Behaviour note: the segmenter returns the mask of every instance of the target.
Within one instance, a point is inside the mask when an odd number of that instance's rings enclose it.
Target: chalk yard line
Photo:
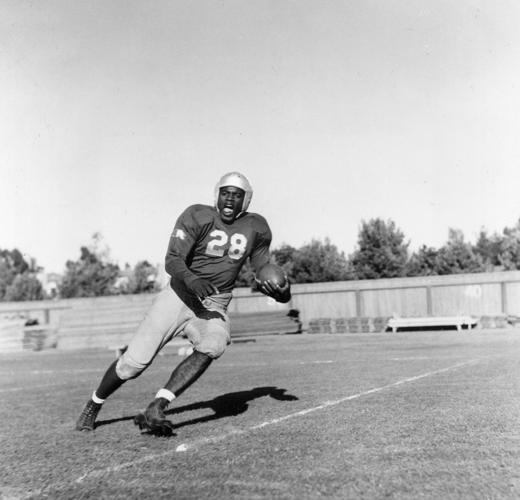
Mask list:
[[[353,400],[405,384],[474,364],[478,363],[480,359],[474,359],[444,368],[428,372],[415,376],[402,379],[390,384],[374,388],[334,400],[327,401],[317,406],[306,409],[280,417],[263,422],[244,429],[235,429],[218,435],[200,439],[178,445],[175,449],[168,450],[164,452],[156,454],[150,454],[135,460],[104,468],[93,470],[84,474],[72,482],[79,484],[88,479],[93,479],[137,465],[172,455],[176,453],[189,451],[204,445],[216,443],[238,435],[243,435],[291,419],[299,417]]]
[[[235,363],[229,362],[227,363],[223,362],[218,365],[219,368],[226,368],[245,367],[243,366],[252,367],[258,367],[271,366],[274,364],[271,362],[254,362],[252,363],[243,361],[245,362]],[[284,360],[283,363],[284,366],[295,365],[293,366],[300,365],[327,364],[331,363],[340,362],[339,360],[336,361],[328,359],[323,360],[310,360],[306,361],[290,360]]]

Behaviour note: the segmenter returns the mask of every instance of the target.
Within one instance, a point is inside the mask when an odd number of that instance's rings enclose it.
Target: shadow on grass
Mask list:
[[[184,412],[205,409],[213,410],[212,414],[181,422],[173,425],[173,429],[176,429],[187,426],[238,415],[248,410],[249,406],[249,402],[259,398],[268,396],[279,401],[295,401],[299,398],[290,394],[286,394],[287,390],[271,386],[255,388],[251,390],[234,392],[222,395],[210,400],[172,408],[164,413],[167,415],[178,415]],[[134,419],[135,415],[114,419],[97,421],[95,428],[110,424]]]

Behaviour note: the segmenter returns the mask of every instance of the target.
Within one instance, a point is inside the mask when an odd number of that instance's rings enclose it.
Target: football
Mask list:
[[[256,275],[256,279],[260,282],[264,282],[268,280],[277,285],[281,287],[285,286],[286,282],[285,273],[281,267],[274,264],[268,263],[261,268]]]

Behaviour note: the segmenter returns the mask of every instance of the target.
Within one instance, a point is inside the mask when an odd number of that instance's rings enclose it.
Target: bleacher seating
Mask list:
[[[230,314],[231,326],[231,336],[232,340],[240,338],[251,337],[255,337],[263,335],[290,334],[302,333],[302,324],[299,318],[299,311],[292,309],[290,310],[284,310],[249,313],[240,313]]]
[[[72,308],[63,312],[58,328],[58,349],[101,348],[111,348],[118,345],[124,345],[128,342],[139,323],[143,318],[154,297],[150,296],[149,300],[142,300],[134,302],[127,302],[103,304],[88,304],[84,306]]]
[[[118,349],[127,344],[148,309],[153,297],[148,301],[141,301],[133,303],[120,303],[101,305],[89,305],[64,311],[58,329],[58,337],[57,348],[62,349],[99,348]],[[294,310],[275,311],[237,314],[230,314],[232,339],[278,334],[301,333],[301,325],[298,312]]]

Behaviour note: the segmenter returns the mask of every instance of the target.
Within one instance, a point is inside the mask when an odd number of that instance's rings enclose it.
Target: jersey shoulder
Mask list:
[[[247,212],[243,217],[244,221],[251,225],[251,226],[256,233],[264,237],[264,235],[270,239],[271,237],[271,231],[267,221],[262,215],[255,213]]]
[[[261,215],[257,213],[250,212],[246,212],[243,216],[243,218],[247,220],[248,222],[249,223],[259,227],[269,227],[266,219]]]
[[[209,205],[201,204],[195,204],[188,206],[185,211],[185,213],[195,214],[200,215],[208,214],[212,214],[214,215],[216,213],[216,209],[213,207]]]
[[[195,204],[190,206],[182,213],[181,218],[185,220],[190,220],[202,225],[209,222],[213,220],[217,214],[217,212],[215,208],[211,206],[202,204]]]

